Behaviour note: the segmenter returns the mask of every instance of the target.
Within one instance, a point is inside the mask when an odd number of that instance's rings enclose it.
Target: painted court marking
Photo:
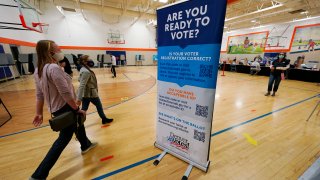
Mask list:
[[[255,146],[259,145],[258,144],[258,143],[254,138],[250,136],[251,135],[247,133],[243,133],[243,135],[249,143]]]
[[[111,159],[115,156],[112,155],[110,156],[108,156],[100,159],[101,162]]]

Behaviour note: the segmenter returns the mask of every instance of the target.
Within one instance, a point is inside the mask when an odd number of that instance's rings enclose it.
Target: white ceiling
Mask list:
[[[320,0],[227,0],[233,3],[228,3],[225,24],[225,31],[252,27],[256,27],[262,25],[286,22],[311,17],[320,16]],[[121,16],[125,16],[147,19],[156,19],[156,9],[166,4],[174,3],[179,0],[170,0],[166,3],[157,2],[160,0],[25,0],[41,10],[44,1],[55,4],[55,5],[79,10],[85,14],[86,11],[90,11],[101,12],[101,14],[104,18],[114,16],[120,19]],[[297,11],[296,14],[292,12]]]

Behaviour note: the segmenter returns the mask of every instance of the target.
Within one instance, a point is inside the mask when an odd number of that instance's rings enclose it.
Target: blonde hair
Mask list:
[[[56,43],[55,42],[51,40],[41,40],[37,42],[36,49],[38,60],[37,64],[38,68],[38,77],[41,78],[44,66],[46,65],[44,64],[50,63],[54,60],[53,59],[51,55],[52,50],[53,52],[53,48],[52,44]]]

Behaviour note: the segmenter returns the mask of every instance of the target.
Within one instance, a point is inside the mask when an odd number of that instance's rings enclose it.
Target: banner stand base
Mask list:
[[[191,173],[192,167],[196,167],[205,172],[207,172],[210,165],[210,161],[207,162],[206,166],[203,166],[182,156],[162,146],[156,142],[154,144],[155,148],[156,147],[164,151],[161,154],[153,163],[156,167],[160,162],[160,161],[167,153],[172,155],[186,162],[192,166],[190,170]],[[186,174],[188,172],[187,170]],[[189,170],[189,167],[188,168]]]
[[[188,178],[192,170],[193,167],[190,163],[183,177],[182,176],[182,180],[188,180]]]
[[[165,155],[167,154],[167,151],[163,151],[159,157],[152,163],[156,166],[157,166]]]

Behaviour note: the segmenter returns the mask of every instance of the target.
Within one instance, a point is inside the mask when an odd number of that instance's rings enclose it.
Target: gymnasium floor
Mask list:
[[[227,72],[225,77],[219,75],[218,79],[213,122],[213,128],[210,155],[211,164],[208,172],[205,173],[195,168],[191,171],[190,179],[246,180],[251,179],[259,180],[270,179],[297,179],[320,155],[320,117],[314,115],[307,124],[306,120],[319,99],[320,87],[313,83],[288,80],[282,81],[276,97],[264,97],[269,77]],[[88,153],[82,156],[78,142],[73,138],[50,173],[48,179],[100,179],[104,178],[113,179],[181,179],[188,165],[174,157],[167,154],[157,167],[153,166],[152,161],[162,152],[153,146],[155,139],[157,88],[156,79],[157,67],[153,66],[145,67],[125,67],[117,68],[117,78],[113,79],[108,69],[95,69],[99,84],[99,91],[107,116],[116,119],[109,127],[102,127],[101,122],[92,104],[90,107],[85,125],[88,137],[100,144]],[[17,80],[0,83],[0,96],[13,115],[13,119],[0,128],[0,179],[27,179],[37,167],[58,135],[49,128],[47,120],[49,116],[45,109],[45,121],[42,127],[34,129],[32,122],[35,111],[35,97],[33,77],[27,76]],[[257,141],[259,145],[253,145],[243,136],[245,132]],[[74,80],[75,89],[78,87],[78,73],[75,71]],[[110,156],[114,157],[104,161],[99,160]]]

